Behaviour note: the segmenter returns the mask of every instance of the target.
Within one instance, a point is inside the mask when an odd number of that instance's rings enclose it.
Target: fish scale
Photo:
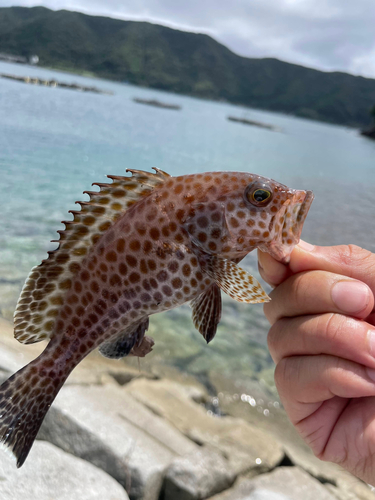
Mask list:
[[[99,184],[100,192],[89,192],[90,202],[81,202],[81,211],[73,211],[74,220],[65,222],[66,229],[60,233],[59,247],[39,266],[33,268],[21,294],[15,313],[15,336],[20,342],[29,343],[49,338],[50,342],[39,357],[7,380],[0,388],[0,441],[15,455],[19,467],[24,462],[47,410],[72,369],[90,352],[97,347],[106,357],[117,358],[131,354],[143,357],[152,350],[153,340],[145,335],[149,316],[191,301],[194,324],[208,343],[214,338],[221,313],[221,290],[236,300],[251,303],[270,300],[258,281],[237,265],[243,257],[257,247],[286,263],[301,233],[303,223],[312,200],[312,193],[293,190],[272,180],[248,173],[217,172],[173,177],[157,169],[155,174],[131,170],[131,177],[109,176],[113,183]]]

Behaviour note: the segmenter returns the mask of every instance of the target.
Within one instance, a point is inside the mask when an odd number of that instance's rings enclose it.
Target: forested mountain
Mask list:
[[[184,32],[149,23],[117,20],[110,18],[91,16],[69,11],[54,11],[41,7],[27,8],[0,8],[0,53],[26,56],[39,55],[39,65],[78,72],[88,72],[101,77],[189,95],[241,104],[253,107],[283,112],[319,120],[353,126],[365,126],[371,123],[369,111],[375,100],[375,80],[337,72],[323,72],[269,58],[253,59],[239,56],[207,35]]]

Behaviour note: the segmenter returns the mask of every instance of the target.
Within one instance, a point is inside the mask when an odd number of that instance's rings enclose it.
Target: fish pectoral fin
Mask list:
[[[215,254],[220,254],[223,247],[227,245],[231,238],[225,215],[225,208],[223,204],[219,202],[208,202],[206,203],[198,203],[191,206],[193,210],[193,214],[189,216],[183,226],[188,234],[190,239],[194,246],[207,253],[212,253],[213,244],[215,248]]]
[[[205,273],[228,295],[236,301],[248,303],[258,303],[267,302],[271,300],[257,280],[246,271],[240,267],[235,262],[216,256],[206,255],[202,262]]]
[[[217,327],[221,317],[222,302],[220,289],[216,283],[213,283],[209,288],[193,300],[191,301],[190,305],[192,308],[192,317],[195,328],[197,329],[208,343],[213,339],[216,333]]]
[[[135,349],[140,349],[142,345],[144,350],[146,344],[143,345],[144,335],[148,329],[149,323],[149,318],[147,317],[140,322],[132,325],[127,329],[118,334],[110,340],[100,345],[99,352],[105,357],[113,359],[119,359],[128,355]],[[147,353],[139,357],[144,357]],[[139,356],[139,354],[135,354],[133,355]],[[145,337],[149,339],[151,337]]]

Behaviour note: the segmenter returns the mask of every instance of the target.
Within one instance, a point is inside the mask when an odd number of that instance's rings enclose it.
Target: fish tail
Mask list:
[[[16,461],[18,467],[22,466],[33,444],[39,429],[48,410],[65,380],[66,376],[60,377],[54,376],[43,367],[43,358],[40,356],[13,375],[0,386],[0,447],[11,454]]]

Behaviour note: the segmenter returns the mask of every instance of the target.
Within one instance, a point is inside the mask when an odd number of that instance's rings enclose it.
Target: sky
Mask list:
[[[7,0],[0,0],[0,8],[15,5],[31,7],[39,4],[55,10],[63,9],[79,11],[87,14],[100,15],[123,19],[148,21],[183,30],[208,34],[237,54],[247,57],[275,57],[282,60],[326,71],[342,71],[375,79],[375,0],[130,0],[42,0],[38,1],[28,0],[11,1]]]

